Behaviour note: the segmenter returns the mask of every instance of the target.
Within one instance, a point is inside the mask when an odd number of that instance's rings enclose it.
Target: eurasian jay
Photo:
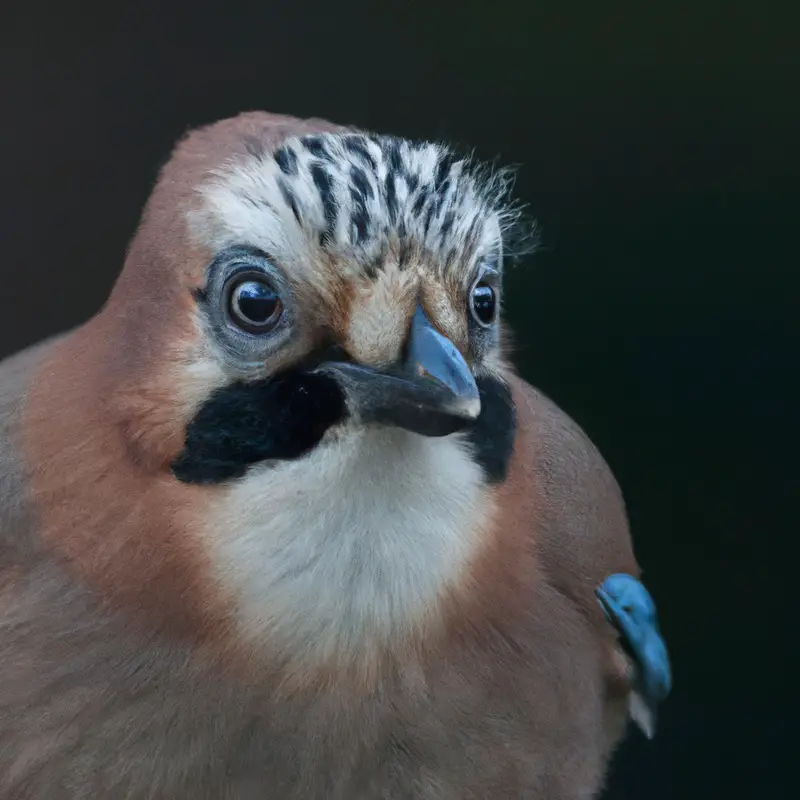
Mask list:
[[[652,601],[639,578],[620,489],[600,455],[574,421],[516,375],[505,352],[507,335],[500,317],[504,269],[520,219],[509,197],[509,176],[440,145],[372,134],[318,120],[250,112],[194,131],[181,141],[160,174],[107,305],[86,324],[7,359],[0,370],[0,799],[142,799],[452,800],[516,798],[575,800],[596,797],[631,716],[651,735],[657,706],[670,689],[669,663]]]

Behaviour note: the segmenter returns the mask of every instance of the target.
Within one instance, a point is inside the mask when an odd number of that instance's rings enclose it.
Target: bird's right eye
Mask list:
[[[282,318],[284,309],[278,293],[268,280],[262,275],[245,274],[235,277],[228,292],[227,313],[232,324],[251,334],[267,334],[276,327]]]
[[[475,284],[472,290],[470,301],[470,308],[473,318],[483,327],[489,327],[494,321],[496,316],[497,306],[497,301],[495,289],[488,282],[480,281]]]

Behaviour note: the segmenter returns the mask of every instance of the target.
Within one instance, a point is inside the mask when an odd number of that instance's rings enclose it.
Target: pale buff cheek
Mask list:
[[[170,383],[177,388],[176,395],[176,403],[179,408],[179,420],[185,425],[195,414],[213,391],[225,385],[229,379],[217,353],[213,350],[197,310],[193,308],[191,312],[191,321],[190,332],[182,341],[176,342],[173,349],[167,353],[168,374]]]
[[[219,360],[211,350],[196,319],[192,318],[191,325],[161,351],[157,368],[133,379],[128,387],[114,394],[110,411],[119,416],[131,443],[144,463],[157,467],[171,460],[183,445],[186,425],[212,392],[226,383],[228,379]]]
[[[203,353],[199,358],[183,368],[181,378],[181,401],[184,419],[190,419],[208,398],[209,394],[226,384],[227,377],[218,360],[209,353]]]
[[[130,443],[138,452],[143,463],[158,467],[170,461],[183,447],[186,425],[208,395],[210,388],[223,383],[216,379],[218,374],[211,364],[200,363],[187,369],[173,368],[156,381],[140,385],[135,392],[127,393],[115,402],[115,410],[122,416],[126,433]],[[180,386],[182,390],[175,392],[175,386]]]

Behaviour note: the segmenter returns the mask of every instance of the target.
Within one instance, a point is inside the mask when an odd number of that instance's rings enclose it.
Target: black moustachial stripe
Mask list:
[[[481,412],[474,424],[466,430],[467,439],[471,443],[476,460],[481,466],[488,481],[492,483],[502,483],[507,476],[511,457],[513,453],[516,430],[516,409],[509,387],[500,379],[493,377],[481,377],[476,380],[482,404]]]
[[[304,371],[286,372],[272,379],[252,383],[236,382],[213,393],[188,426],[184,448],[172,465],[173,474],[184,483],[212,484],[243,476],[251,465],[269,459],[289,460],[300,457],[317,445],[328,428],[346,416],[345,400],[339,385],[329,377]]]
[[[347,414],[344,396],[338,384],[327,376],[298,370],[288,372],[271,379],[252,383],[236,382],[213,393],[188,426],[184,448],[172,465],[173,474],[182,482],[198,484],[215,484],[243,476],[251,465],[268,460],[291,460],[303,456],[317,445],[329,427],[343,420]],[[473,450],[474,456],[490,483],[505,481],[513,451],[516,429],[516,411],[508,386],[497,378],[478,378],[478,384],[482,405],[480,416],[464,433]]]

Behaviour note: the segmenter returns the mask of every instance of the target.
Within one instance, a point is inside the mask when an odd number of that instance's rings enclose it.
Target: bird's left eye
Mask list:
[[[473,287],[470,300],[470,308],[473,318],[482,326],[487,327],[493,323],[495,319],[497,311],[497,302],[495,288],[485,281],[478,281]]]
[[[280,321],[283,311],[283,305],[277,292],[267,281],[260,277],[256,279],[251,277],[237,282],[229,293],[228,312],[233,323],[244,330],[251,333],[266,333],[273,329]]]

